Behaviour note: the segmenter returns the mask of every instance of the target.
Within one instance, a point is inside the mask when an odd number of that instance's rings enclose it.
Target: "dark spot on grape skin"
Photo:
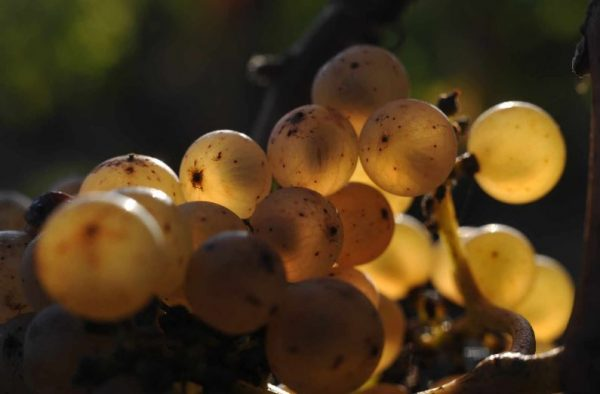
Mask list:
[[[298,131],[298,129],[297,128],[293,128],[289,130],[288,131],[286,135],[288,137],[289,137],[297,133]]]
[[[386,135],[382,135],[381,140],[382,143],[387,143],[389,141],[389,137]]]
[[[130,166],[125,168],[125,171],[127,174],[131,174],[135,172],[133,171],[135,171],[133,167]]]
[[[94,238],[92,237],[96,236],[99,231],[99,229],[98,225],[91,223],[86,226],[84,230],[85,236],[89,238]]]
[[[255,295],[251,294],[246,294],[244,297],[244,301],[253,306],[257,307],[261,307],[263,304]]]
[[[299,212],[298,215],[300,217],[305,217],[305,214],[303,212]]]
[[[217,155],[213,160],[215,161],[219,161],[222,157],[222,153],[220,150]]]
[[[163,231],[166,233],[170,233],[171,229],[171,225],[167,223],[163,227]]]
[[[333,361],[331,368],[333,370],[337,370],[343,363],[345,359],[345,357],[344,356],[340,354],[341,355],[337,355]]]
[[[199,189],[203,191],[203,187],[202,183],[203,179],[203,170],[194,170],[196,169],[192,170],[191,179],[192,186],[197,189]]]
[[[299,124],[300,123],[304,120],[306,116],[305,116],[304,112],[300,111],[299,111],[290,116],[287,120],[290,124],[295,125]]]
[[[495,259],[496,258],[497,258],[499,254],[497,250],[496,252],[495,250],[491,252],[491,257]]]
[[[267,252],[262,252],[260,258],[260,262],[263,266],[267,272],[272,273],[276,272],[275,271],[275,260],[272,254],[271,254]]]
[[[387,221],[389,219],[390,215],[387,209],[388,208],[382,208],[381,211],[381,215],[382,219],[386,220]]]
[[[370,357],[376,357],[378,356],[380,352],[379,347],[375,345],[371,345],[369,352]]]
[[[135,155],[133,154],[129,154],[126,160],[128,161],[126,162],[133,162],[135,159]]]
[[[329,228],[329,232],[330,236],[334,236],[337,235],[338,231],[338,228],[336,226],[332,226],[330,227]]]
[[[359,67],[359,63],[357,62],[354,62],[350,63],[350,68],[353,69],[357,69]]]
[[[315,258],[316,257],[320,255],[320,251],[316,251],[314,254]]]
[[[205,243],[203,247],[203,250],[210,252],[214,250],[215,250],[215,244],[213,243]]]

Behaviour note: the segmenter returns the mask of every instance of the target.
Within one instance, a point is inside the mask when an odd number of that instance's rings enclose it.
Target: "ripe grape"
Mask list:
[[[467,145],[467,150],[476,156],[480,168],[474,177],[484,191],[497,200],[507,203],[518,204],[527,203],[541,198],[553,188],[561,176],[565,167],[566,148],[559,127],[549,114],[533,104],[516,101],[512,101],[499,104],[489,109],[479,116],[471,127]]]
[[[367,273],[381,293],[394,300],[404,297],[411,288],[425,283],[429,278],[433,255],[430,234],[423,224],[409,215],[401,214],[396,216],[393,237],[387,249],[375,260],[367,264],[357,267],[362,271]]]
[[[16,191],[0,191],[0,230],[23,230],[26,224],[24,216],[31,202],[30,198]]]
[[[398,99],[408,97],[409,89],[409,83],[407,74],[403,65],[394,55],[385,49],[369,45],[355,45],[341,52],[331,59],[320,68],[313,82],[312,89],[312,99],[313,103],[333,108],[337,110],[349,119],[357,134],[360,134],[364,124],[369,116],[376,110],[388,102]]]
[[[390,207],[384,196],[379,191],[368,185],[359,183],[350,183],[333,195],[329,196],[329,200],[337,209],[343,225],[344,231],[343,245],[337,261],[340,266],[352,266],[365,263],[372,260],[381,254],[389,244],[394,231],[393,215]]]
[[[338,257],[342,247],[343,237],[342,222],[334,206],[326,199],[312,190],[294,187],[278,189],[257,206],[256,212],[249,220],[254,233],[268,242],[279,254],[283,261],[286,272],[287,280],[292,282],[326,275]]]
[[[6,231],[0,231],[0,293],[2,302],[0,304],[0,323],[4,322],[22,313],[33,311],[26,299],[23,289],[20,272],[20,265],[25,250],[27,246],[31,241],[31,237],[26,233],[21,231],[8,230]]]
[[[521,301],[530,288],[535,275],[534,250],[527,238],[517,230],[508,226],[495,224],[491,224],[482,227],[465,241],[465,247],[468,263],[476,283],[483,294],[488,300],[500,307],[509,308]]]
[[[359,387],[371,374],[379,361],[383,345],[383,330],[381,321],[372,303],[359,291],[349,284],[327,278],[319,278],[292,284],[288,286],[278,313],[273,316],[267,327],[266,344],[266,354],[273,373],[276,377],[293,390],[303,393],[347,393]]]
[[[379,295],[373,283],[366,274],[352,267],[341,267],[337,265],[333,267],[328,275],[331,278],[343,281],[353,286],[363,293],[373,304],[376,308],[379,302]]]
[[[19,315],[8,321],[0,327],[0,349],[3,349],[0,353],[0,394],[28,394],[29,392],[25,383],[23,375],[23,348],[26,330],[30,322],[34,317],[34,313],[28,313]]]
[[[232,130],[218,130],[206,134],[194,141],[187,150],[181,162],[179,173],[184,195],[188,201],[210,201],[225,206],[242,218],[247,218],[251,216],[257,204],[269,194],[272,184],[271,171],[267,163],[267,157],[259,145],[246,135]]]
[[[157,189],[138,187],[131,187],[116,190],[121,194],[132,198],[142,205],[154,218],[161,228],[165,241],[165,254],[164,265],[161,269],[162,273],[155,289],[158,295],[163,296],[171,294],[182,285],[189,260],[193,251],[191,231],[185,219],[173,202],[165,193]]]
[[[316,191],[323,195],[329,195],[341,189],[348,181],[353,172],[358,160],[358,142],[351,124],[335,110],[317,105],[305,105],[291,111],[282,117],[273,128],[268,144],[267,155],[274,177],[282,187],[295,186],[308,188]]]
[[[85,178],[78,176],[65,177],[67,178],[60,179],[51,186],[48,190],[51,191],[57,191],[65,193],[74,196],[78,195],[80,189],[84,179]]]
[[[378,310],[383,326],[384,334],[384,343],[382,355],[376,368],[375,373],[381,372],[388,368],[396,359],[399,355],[403,347],[405,334],[407,327],[407,323],[405,315],[400,305],[381,294]]]
[[[115,157],[107,160],[97,166],[87,175],[82,184],[80,190],[80,194],[86,194],[97,191],[108,191],[119,188],[131,186],[144,186],[158,189],[163,191],[177,204],[185,202],[177,176],[170,167],[160,160],[153,157],[131,153],[126,155]]]
[[[536,255],[535,264],[536,271],[532,286],[523,300],[517,304],[514,310],[524,316],[530,323],[534,329],[536,341],[551,342],[559,338],[565,330],[571,314],[574,300],[574,287],[573,282],[569,274],[558,261],[544,255]]]
[[[285,274],[281,260],[266,242],[244,231],[224,232],[209,239],[195,252],[190,260],[185,285],[185,294],[191,306],[191,312],[208,324],[225,333],[234,335],[251,332],[266,324],[269,317],[276,313],[286,285]]]
[[[397,195],[414,197],[431,191],[444,182],[453,168],[457,152],[457,143],[454,130],[448,119],[440,110],[428,103],[411,99],[404,99],[388,103],[373,113],[365,125],[360,136],[359,145],[360,161],[369,177],[382,189]]]
[[[116,193],[99,193],[92,195],[79,197],[59,208],[47,221],[42,230],[36,249],[35,255],[38,279],[49,295],[71,312],[93,320],[107,321],[120,319],[130,316],[147,303],[162,273],[164,254],[164,238],[156,221],[141,205],[134,200]]]
[[[33,310],[38,311],[52,304],[53,302],[39,282],[37,275],[35,252],[35,248],[37,247],[38,238],[34,238],[25,249],[19,269],[19,273],[22,281],[22,287],[25,298]]]

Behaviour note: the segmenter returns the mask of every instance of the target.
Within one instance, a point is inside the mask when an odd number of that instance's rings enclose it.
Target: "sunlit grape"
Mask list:
[[[0,191],[0,230],[23,230],[25,226],[25,213],[31,203],[31,199],[28,197],[16,191]]]
[[[33,312],[19,315],[0,326],[0,349],[3,349],[0,353],[0,394],[29,394],[29,391],[25,383],[23,375],[23,348],[26,330],[30,322],[34,316]]]
[[[154,188],[161,190],[167,194],[177,204],[185,202],[177,176],[170,167],[160,160],[153,157],[131,153],[126,155],[115,157],[107,160],[97,166],[87,175],[82,184],[80,190],[80,194],[85,194],[97,191],[107,191],[119,188],[133,186],[142,186]]]
[[[484,191],[499,201],[516,204],[527,203],[541,198],[553,188],[561,176],[565,167],[566,148],[559,127],[549,114],[533,104],[515,101],[500,103],[489,109],[479,116],[471,127],[467,148],[477,159],[480,169],[475,175],[475,179]]]
[[[428,103],[411,99],[390,102],[373,113],[365,125],[359,139],[359,149],[360,161],[369,177],[381,188],[391,193],[403,196],[418,196],[433,190],[446,180],[454,165],[457,152],[457,143],[454,130],[448,119],[440,110]]]
[[[396,359],[399,355],[404,345],[404,337],[406,332],[407,324],[406,318],[401,306],[383,295],[380,295],[380,300],[378,310],[383,326],[384,334],[384,345],[382,355],[376,368],[375,373],[381,372],[388,368]]]
[[[387,192],[382,189],[375,184],[369,177],[364,170],[359,160],[354,173],[350,179],[350,182],[357,182],[366,184],[375,188],[381,192],[389,203],[393,213],[395,214],[405,213],[411,205],[413,201],[413,197],[407,197],[395,195]]]
[[[232,334],[239,334],[251,332],[266,324],[268,318],[277,312],[286,284],[284,269],[280,258],[266,242],[244,231],[222,233],[209,239],[195,252],[190,260],[185,285],[185,294],[190,303],[192,312],[205,322],[225,333]]]
[[[35,249],[37,245],[38,238],[35,238],[29,243],[24,252],[19,268],[19,272],[21,279],[23,292],[28,304],[35,310],[38,311],[52,304],[53,302],[39,282],[37,275],[35,252]]]
[[[404,297],[411,288],[425,283],[429,278],[433,255],[430,235],[424,225],[414,218],[408,215],[400,214],[395,217],[394,235],[388,247],[381,256],[369,263],[358,267],[361,271],[367,273],[381,293],[394,300]]]
[[[370,301],[359,291],[349,284],[334,279],[320,278],[292,284],[288,287],[279,310],[273,317],[267,326],[266,349],[268,361],[275,376],[293,390],[303,393],[320,393],[337,394],[348,393],[357,388],[370,376],[379,361],[383,345],[383,328],[377,312]]]
[[[98,193],[93,195],[78,198],[60,207],[47,221],[40,235],[35,254],[37,273],[40,282],[49,295],[71,312],[93,320],[115,320],[130,316],[146,304],[162,272],[164,255],[164,238],[156,221],[141,205],[134,200],[116,193]]]
[[[337,209],[343,224],[344,232],[343,246],[337,261],[340,266],[352,266],[365,263],[372,260],[381,254],[389,244],[394,230],[393,216],[389,204],[381,193],[372,187],[361,183],[350,183],[339,191],[328,198]]]
[[[267,157],[259,145],[246,135],[232,130],[219,130],[205,134],[192,143],[186,152],[182,160],[179,171],[183,193],[188,201],[209,201],[225,206],[242,218],[247,218],[252,215],[257,204],[270,192],[272,184],[271,171],[267,162]]]
[[[27,245],[31,242],[31,238],[27,233],[20,231],[9,230],[0,232],[0,323],[8,320],[22,313],[33,311],[26,299],[21,281],[20,268],[22,258]]]
[[[69,194],[69,195],[74,196],[78,194],[84,179],[83,177],[75,176],[70,176],[72,177],[67,177],[59,180],[52,185],[47,189],[50,191],[58,191]]]
[[[521,301],[530,288],[535,275],[534,249],[524,235],[517,230],[508,226],[495,224],[482,226],[478,232],[468,238],[465,243],[465,248],[470,269],[479,288],[489,301],[501,307],[509,308]]]
[[[532,285],[524,299],[519,302],[514,309],[528,320],[534,329],[536,341],[545,342],[551,342],[559,338],[565,330],[571,314],[574,300],[574,284],[569,274],[558,261],[544,255],[536,255],[535,262],[535,275]]]
[[[182,285],[187,267],[188,261],[193,251],[191,231],[185,219],[173,202],[165,193],[157,189],[138,187],[117,189],[121,194],[134,199],[139,203],[155,218],[161,229],[165,240],[165,254],[164,265],[161,269],[161,274],[155,290],[159,296],[169,295]]]
[[[382,48],[369,45],[355,45],[339,53],[322,66],[315,77],[312,87],[312,97],[313,103],[336,109],[349,119],[357,133],[360,134],[362,128],[368,117],[376,110],[388,102],[398,99],[408,97],[409,89],[409,81],[403,64],[390,52]]]
[[[285,267],[287,279],[292,282],[326,275],[338,257],[342,247],[343,237],[342,222],[334,206],[326,199],[310,189],[295,188],[281,188],[274,192],[258,205],[255,213],[250,219],[251,226],[255,234],[264,239],[278,252],[282,259]]]
[[[373,304],[376,308],[379,302],[379,294],[373,283],[366,274],[352,267],[342,267],[335,265],[328,274],[328,277],[342,281],[352,285],[364,294]]]
[[[283,116],[273,128],[268,144],[267,154],[274,177],[282,187],[295,186],[305,187],[316,191],[324,195],[328,195],[337,191],[347,183],[355,168],[358,158],[358,142],[354,131],[350,123],[335,110],[317,105],[306,105],[295,109]]]
[[[388,383],[380,383],[368,389],[360,391],[358,394],[408,394],[410,393],[404,386],[400,385],[396,385]]]

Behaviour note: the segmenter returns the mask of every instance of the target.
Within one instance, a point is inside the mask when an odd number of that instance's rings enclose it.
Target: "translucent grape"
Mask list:
[[[565,144],[558,125],[544,110],[530,103],[512,101],[499,104],[489,109],[479,116],[471,127],[467,145],[467,150],[476,156],[480,169],[475,175],[476,181],[487,194],[502,202],[516,204],[527,203],[541,198],[553,188],[563,173],[566,157]]]
[[[282,117],[273,128],[268,144],[267,155],[274,177],[281,186],[299,186],[314,190],[324,195],[329,195],[337,191],[347,183],[355,168],[358,158],[358,141],[355,133],[350,123],[336,111],[317,105],[305,105],[291,111]]]
[[[465,247],[469,265],[477,284],[484,296],[493,303],[501,307],[508,308],[512,307],[522,299],[530,288],[535,275],[534,249],[524,235],[517,230],[508,226],[495,224],[482,226],[478,232],[466,240]]]
[[[179,171],[183,192],[188,201],[209,201],[225,206],[242,218],[247,218],[252,215],[257,203],[266,197],[271,190],[272,182],[271,171],[267,163],[267,157],[259,145],[246,135],[232,130],[218,130],[206,134],[197,139],[187,150],[182,160]]]
[[[349,284],[329,278],[320,278],[292,284],[287,289],[279,311],[268,324],[266,338],[266,354],[273,373],[276,377],[293,390],[303,393],[326,393],[331,394],[351,392],[367,380],[375,368],[381,355],[383,344],[383,328],[377,312],[370,301],[359,291]]]
[[[99,193],[84,197],[79,197],[59,208],[47,221],[40,235],[35,254],[38,279],[49,295],[71,312],[93,320],[108,321],[121,319],[130,316],[147,303],[162,273],[164,254],[164,238],[155,219],[136,200],[114,193]]]
[[[342,222],[334,206],[326,199],[312,190],[301,188],[283,188],[274,192],[258,205],[255,213],[250,219],[251,227],[256,235],[266,240],[278,253],[281,257],[285,267],[287,279],[292,282],[326,275],[329,271],[338,257],[342,247],[343,233]]]
[[[344,231],[343,245],[337,261],[340,266],[352,266],[370,261],[380,255],[388,247],[394,231],[393,215],[390,207],[384,196],[377,190],[367,185],[359,183],[350,183],[342,189],[328,198],[337,209],[343,225]]]
[[[34,238],[25,249],[19,269],[19,273],[22,281],[22,287],[25,298],[33,310],[38,311],[54,303],[38,281],[35,254],[35,249],[37,245],[38,238]]]
[[[379,302],[379,295],[373,283],[366,274],[352,267],[346,267],[334,266],[329,273],[328,277],[345,282],[353,286],[363,293],[373,304],[376,308]]]
[[[388,368],[396,359],[399,355],[404,345],[404,338],[407,327],[407,323],[405,315],[400,305],[393,301],[381,294],[378,310],[383,326],[384,334],[384,345],[382,355],[376,368],[375,373],[381,372]]]
[[[390,102],[373,113],[363,128],[359,142],[359,156],[364,169],[373,182],[386,191],[397,195],[414,197],[431,191],[444,182],[453,168],[457,152],[457,143],[454,130],[448,119],[440,110],[428,103],[411,99]]]
[[[25,213],[31,203],[31,199],[28,197],[16,191],[0,191],[0,230],[23,230],[25,226]]]
[[[157,158],[132,153],[126,155],[115,157],[107,160],[97,166],[87,175],[82,184],[80,190],[80,194],[85,194],[97,191],[107,191],[119,188],[131,186],[142,186],[154,188],[161,190],[167,194],[177,204],[185,202],[177,176],[170,167]]]
[[[0,327],[0,347],[3,351],[0,354],[0,394],[29,394],[23,375],[23,348],[26,330],[30,322],[34,317],[34,313],[27,313],[18,316],[8,321]]]
[[[388,102],[398,99],[408,97],[409,89],[409,81],[403,64],[390,52],[382,48],[369,45],[355,45],[339,53],[322,66],[315,77],[312,87],[312,99],[313,103],[333,108],[337,110],[349,119],[357,134],[360,134],[364,124],[369,116],[376,110]]]
[[[551,342],[556,340],[564,333],[571,314],[574,300],[574,287],[573,282],[569,274],[558,261],[544,255],[536,255],[535,264],[536,271],[532,286],[523,300],[517,304],[514,310],[524,316],[530,323],[534,329],[536,341],[545,342]]]
[[[409,215],[402,214],[395,216],[395,224],[393,237],[388,247],[381,256],[369,263],[357,268],[368,274],[380,292],[391,299],[396,300],[405,296],[411,288],[425,283],[430,276],[433,253],[430,234],[423,224]]]
[[[385,191],[377,186],[369,177],[364,170],[360,161],[357,164],[356,169],[354,173],[350,179],[350,182],[356,182],[363,183],[375,188],[381,192],[389,203],[391,208],[394,215],[398,214],[403,213],[409,209],[413,201],[413,197],[405,197],[392,194]]]
[[[83,177],[76,176],[66,177],[67,178],[60,179],[52,185],[48,190],[51,191],[58,191],[69,194],[69,195],[74,196],[78,195],[80,189],[84,179]]]
[[[266,324],[268,318],[277,312],[286,284],[284,269],[280,258],[264,240],[243,231],[221,233],[209,239],[194,254],[189,264],[185,285],[185,294],[190,303],[192,312],[208,324],[227,334],[241,334],[253,331]]]
[[[171,294],[182,285],[189,260],[193,251],[191,231],[185,219],[173,202],[165,193],[157,189],[138,187],[118,189],[118,192],[137,201],[152,215],[159,225],[165,240],[165,254],[164,265],[161,269],[161,274],[155,290],[159,296],[165,296]]]
[[[8,230],[6,231],[0,231],[0,294],[1,298],[0,307],[0,323],[4,322],[20,314],[33,311],[26,299],[21,281],[20,268],[22,258],[27,245],[31,242],[31,238],[27,233],[20,231]]]

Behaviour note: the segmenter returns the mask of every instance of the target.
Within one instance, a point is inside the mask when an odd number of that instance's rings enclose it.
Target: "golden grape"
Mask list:
[[[16,191],[0,191],[0,231],[5,230],[23,230],[26,223],[24,216],[31,202],[30,198]]]
[[[3,349],[0,353],[0,394],[30,394],[25,382],[23,376],[23,347],[26,331],[29,324],[34,317],[34,313],[26,313],[15,317],[0,326],[0,349]]]
[[[21,278],[23,292],[26,300],[33,310],[38,311],[54,303],[38,281],[35,254],[35,250],[39,238],[34,238],[25,249],[19,269],[19,273]]]
[[[431,191],[444,182],[453,168],[457,152],[457,143],[454,130],[448,119],[440,110],[428,103],[411,99],[404,99],[388,103],[373,113],[365,125],[359,139],[359,149],[360,161],[369,177],[381,188],[391,193],[403,196],[419,196]]]
[[[188,201],[209,201],[225,206],[242,218],[247,218],[252,215],[257,204],[269,194],[272,184],[271,171],[267,162],[267,158],[261,147],[249,137],[239,132],[228,130],[218,130],[206,134],[194,141],[187,150],[182,160],[179,171],[183,192]]]
[[[29,312],[33,310],[26,298],[23,288],[21,279],[20,270],[21,261],[27,246],[31,241],[31,236],[22,231],[6,230],[8,231],[0,231],[0,294],[2,302],[0,302],[0,323],[4,322],[22,313]]]
[[[329,271],[328,277],[345,282],[353,286],[363,293],[373,304],[376,308],[379,302],[379,295],[373,283],[367,275],[353,267],[341,267],[336,265]]]
[[[375,373],[381,372],[388,368],[396,359],[402,350],[404,343],[404,338],[407,327],[407,323],[405,315],[400,305],[381,294],[378,310],[383,326],[384,334],[384,345],[382,355],[376,368]]]
[[[518,204],[527,203],[541,198],[553,188],[563,173],[566,157],[565,143],[559,127],[549,114],[540,108],[530,103],[515,101],[510,101],[496,105],[480,115],[472,125],[468,139],[467,150],[476,156],[480,168],[474,177],[484,191],[497,200],[507,203]]]

